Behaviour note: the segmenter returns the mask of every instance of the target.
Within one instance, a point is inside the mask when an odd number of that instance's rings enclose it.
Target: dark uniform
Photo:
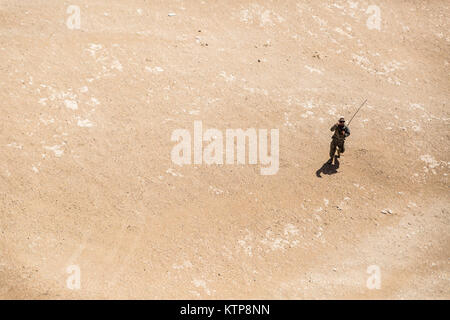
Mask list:
[[[345,152],[345,148],[344,145],[346,136],[347,138],[350,134],[350,129],[346,126],[343,124],[336,124],[332,126],[330,130],[334,132],[330,146],[330,163],[333,159],[336,151],[336,148],[339,148],[338,154],[343,153]]]

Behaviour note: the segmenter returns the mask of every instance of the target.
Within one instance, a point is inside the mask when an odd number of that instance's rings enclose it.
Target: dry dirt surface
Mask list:
[[[450,67],[449,1],[431,1],[198,1],[0,0],[0,299],[334,299],[450,299],[449,127]],[[170,139],[176,129],[186,129],[193,135],[195,121],[201,121],[204,129],[279,129],[279,170],[273,175],[261,175],[262,164],[174,164],[171,155],[176,142]],[[335,165],[326,166],[332,126],[341,114],[349,119],[364,99],[367,103],[353,121],[345,153]]]

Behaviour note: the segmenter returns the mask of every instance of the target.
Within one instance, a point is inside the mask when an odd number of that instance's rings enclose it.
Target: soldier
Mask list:
[[[342,116],[338,122],[332,126],[330,130],[334,132],[330,146],[330,158],[328,162],[328,164],[332,164],[335,155],[336,149],[337,148],[338,149],[338,153],[336,157],[337,158],[339,158],[341,153],[345,152],[344,142],[345,144],[345,138],[349,136],[350,134],[350,130],[345,124],[345,120]]]

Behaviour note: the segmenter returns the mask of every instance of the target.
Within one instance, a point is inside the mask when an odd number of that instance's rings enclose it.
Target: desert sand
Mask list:
[[[199,1],[1,0],[0,5],[0,293],[1,299],[450,299],[449,131],[450,11],[448,1]],[[204,129],[279,129],[279,170],[274,175],[260,175],[261,164],[177,165],[171,160],[173,130],[182,129],[193,132],[194,121],[201,121]],[[341,115],[349,119],[365,98],[368,102],[353,120],[345,152],[336,165],[322,167],[328,159],[331,127]],[[378,269],[379,288],[368,287],[371,265]]]

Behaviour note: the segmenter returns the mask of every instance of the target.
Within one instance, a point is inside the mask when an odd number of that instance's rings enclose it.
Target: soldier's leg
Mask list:
[[[344,143],[343,141],[339,146],[339,151],[340,153],[344,153],[345,152],[345,148]]]
[[[335,154],[337,145],[336,146],[335,140],[332,140],[330,144],[330,159],[333,159],[334,155]]]

